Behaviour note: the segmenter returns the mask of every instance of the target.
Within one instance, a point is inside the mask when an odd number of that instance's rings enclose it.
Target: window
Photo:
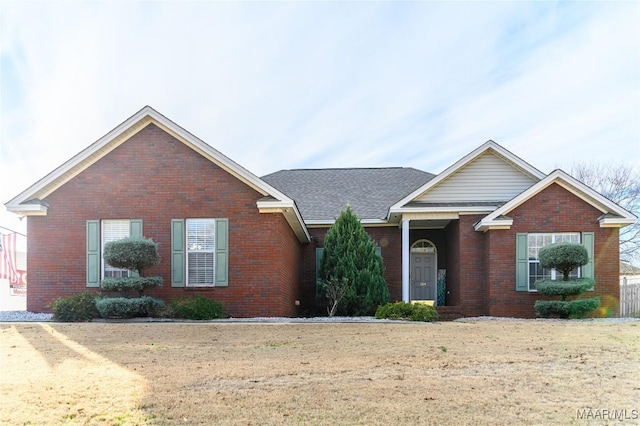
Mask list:
[[[538,255],[541,248],[550,244],[564,242],[575,243],[580,244],[580,233],[533,233],[527,235],[528,276],[528,291],[536,291],[535,286],[536,281],[542,279],[560,279],[562,278],[555,269],[542,268],[540,264]],[[570,277],[580,277],[580,268],[577,268],[570,272]]]
[[[215,219],[186,219],[186,244],[187,266],[187,286],[211,286],[215,285],[215,223]]]
[[[143,221],[139,219],[109,220],[96,220],[86,220],[86,286],[94,288],[100,287],[100,281],[104,278],[117,278],[130,276],[135,273],[125,270],[112,267],[104,262],[103,255],[104,245],[108,242],[113,241],[127,237],[143,237]]]
[[[102,278],[127,278],[130,272],[126,269],[115,268],[108,264],[104,259],[104,248],[106,243],[119,240],[130,236],[130,220],[103,220],[101,224],[102,229],[101,232],[102,239],[101,243],[102,263]]]
[[[171,287],[228,287],[228,238],[229,224],[227,218],[194,218],[192,219],[172,219],[171,224]]]

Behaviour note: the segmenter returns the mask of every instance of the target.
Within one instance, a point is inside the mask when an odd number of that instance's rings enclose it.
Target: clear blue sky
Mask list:
[[[0,206],[148,104],[259,176],[284,168],[410,166],[437,173],[491,138],[546,173],[559,167],[568,171],[574,162],[600,161],[640,163],[640,2],[268,2],[9,2],[0,0]],[[24,228],[2,205],[0,225]]]

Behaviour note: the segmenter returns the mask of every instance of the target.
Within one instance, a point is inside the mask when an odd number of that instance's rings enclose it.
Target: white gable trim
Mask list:
[[[161,114],[149,106],[146,106],[101,138],[60,166],[46,176],[5,204],[7,210],[22,216],[46,214],[46,209],[35,209],[32,204],[24,204],[31,200],[41,200],[56,190],[113,150],[125,142],[149,124],[154,124],[240,180],[264,196],[270,196],[274,198],[273,203],[278,204],[283,208],[293,209],[298,220],[300,229],[296,233],[301,240],[306,242],[311,241],[294,201],[218,151]]]
[[[486,152],[490,150],[514,165],[532,178],[537,181],[544,178],[545,174],[540,171],[490,139],[485,143],[453,164],[431,180],[402,199],[392,206],[391,206],[389,214],[393,212],[401,212],[405,210],[404,206],[418,197],[427,192],[470,163],[481,156]]]
[[[554,183],[558,184],[576,196],[599,210],[604,214],[599,218],[600,227],[623,227],[635,223],[637,218],[630,212],[605,197],[577,180],[561,170],[557,169],[542,180],[514,198],[475,224],[475,230],[483,232],[492,229],[508,229],[513,223],[513,219],[504,217],[511,211],[522,204]]]

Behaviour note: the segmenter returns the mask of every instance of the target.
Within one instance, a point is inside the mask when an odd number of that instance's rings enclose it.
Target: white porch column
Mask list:
[[[409,226],[410,220],[406,219],[402,219],[402,287],[402,301],[409,303],[409,258],[410,254],[409,241]]]

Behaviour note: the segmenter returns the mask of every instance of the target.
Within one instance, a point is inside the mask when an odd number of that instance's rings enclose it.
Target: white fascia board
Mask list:
[[[481,214],[492,212],[500,206],[494,205],[492,206],[464,206],[454,207],[450,206],[434,207],[403,207],[390,209],[389,215],[396,213],[398,214],[431,212],[438,213],[458,213],[472,214],[476,213]]]
[[[618,218],[606,218],[600,219],[600,226],[625,226],[635,222],[636,218],[633,214],[566,173],[560,169],[556,169],[543,179],[509,201],[500,207],[476,224],[476,231],[483,231],[487,227],[491,227],[501,221],[500,216],[506,215],[511,211],[519,206],[554,183],[558,184],[576,196],[599,210],[603,213],[612,213],[620,217]]]
[[[46,216],[47,212],[48,206],[43,205],[39,204],[23,204],[15,206],[16,205],[7,205],[7,210],[12,213],[16,214],[21,217],[28,216]]]
[[[474,225],[474,229],[477,231],[485,232],[489,230],[500,229],[509,229],[513,224],[513,219],[509,218],[510,219],[496,219],[492,221],[487,221],[484,219],[478,222]]]
[[[624,227],[635,223],[637,219],[625,218],[600,218],[599,221],[600,227],[606,228],[609,227]]]
[[[459,219],[460,214],[457,212],[453,212],[449,211],[445,212],[436,212],[430,211],[428,212],[422,211],[420,212],[403,212],[401,216],[400,215],[400,220],[455,220]]]
[[[394,225],[383,219],[363,219],[359,222],[364,226],[373,227],[392,226]],[[335,223],[335,219],[330,220],[309,220],[304,223],[310,228],[317,228],[330,227]]]
[[[489,140],[479,147],[459,160],[432,179],[424,185],[414,191],[399,201],[390,208],[390,212],[399,208],[410,202],[414,199],[431,189],[486,152],[491,149],[504,158],[534,178],[540,180],[544,178],[545,174],[493,141]]]
[[[287,221],[298,238],[300,242],[310,242],[311,238],[306,225],[302,218],[296,205],[290,198],[285,201],[275,200],[265,200],[257,201],[257,207],[260,213],[282,213]]]

